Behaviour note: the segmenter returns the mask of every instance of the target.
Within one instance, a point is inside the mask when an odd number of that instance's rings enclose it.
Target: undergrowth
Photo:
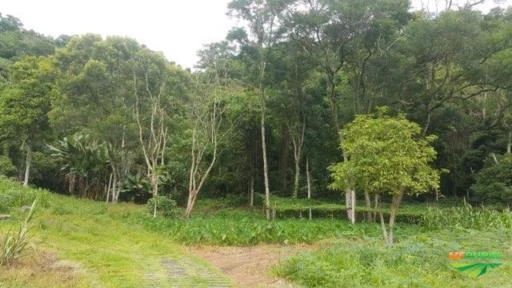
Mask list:
[[[500,211],[499,210],[487,207],[474,207],[469,204],[465,204],[464,206],[458,207],[442,208],[428,207],[421,216],[420,225],[429,230],[434,230],[451,228],[456,229],[475,229],[479,230],[500,229],[512,229],[512,212],[508,207]]]
[[[209,211],[198,211],[190,220],[174,219],[159,217],[154,218],[144,213],[126,213],[121,216],[125,222],[142,225],[147,229],[163,234],[169,239],[186,244],[223,245],[234,245],[238,246],[253,245],[260,243],[279,243],[283,244],[304,243],[311,243],[323,239],[345,237],[343,238],[380,237],[380,225],[363,223],[356,225],[351,225],[346,221],[338,219],[320,219],[306,220],[288,219],[269,222],[259,213],[237,209],[225,209],[217,212]],[[398,234],[410,233],[410,227],[401,225],[397,228]]]
[[[462,233],[456,233],[448,231],[443,231],[436,233],[425,233],[411,236],[400,242],[390,249],[384,247],[381,242],[374,239],[359,240],[357,241],[339,240],[333,247],[316,251],[302,253],[282,262],[275,270],[276,275],[298,282],[306,287],[477,287],[507,287],[512,281],[512,266],[509,261],[512,251],[508,250],[512,243],[511,233],[507,232],[497,233],[493,232],[469,231]],[[450,251],[498,251],[507,257],[503,259],[502,266],[489,271],[482,277],[476,279],[468,274],[462,273],[453,268],[447,256]]]

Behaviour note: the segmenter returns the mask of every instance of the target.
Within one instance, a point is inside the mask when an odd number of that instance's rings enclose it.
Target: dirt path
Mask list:
[[[276,287],[280,288],[289,287],[297,287],[283,279],[277,278],[271,274],[271,268],[280,261],[298,252],[312,249],[314,246],[306,245],[259,245],[251,247],[214,247],[210,246],[202,247],[190,247],[189,251],[194,255],[205,259],[229,276],[238,287]]]
[[[145,274],[144,278],[147,284],[145,287],[152,288],[175,287],[197,287],[220,288],[228,288],[232,286],[227,279],[214,271],[206,265],[195,262],[187,258],[176,259],[166,258],[161,258],[159,262],[159,269]]]

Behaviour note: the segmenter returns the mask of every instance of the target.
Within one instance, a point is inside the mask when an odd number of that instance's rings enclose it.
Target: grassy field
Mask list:
[[[24,265],[19,264],[12,267],[0,267],[3,271],[0,275],[0,287],[48,287],[50,282],[52,287],[175,287],[181,285],[185,287],[209,287],[211,283],[220,283],[226,287],[230,285],[229,280],[223,277],[221,273],[201,260],[188,256],[183,247],[174,243],[162,235],[150,232],[140,225],[128,224],[118,220],[119,215],[139,211],[141,207],[128,204],[108,206],[102,203],[81,200],[54,195],[42,190],[23,189],[16,184],[0,181],[0,194],[4,201],[1,213],[10,213],[13,217],[8,221],[0,222],[0,234],[16,227],[18,220],[23,219],[23,213],[19,210],[20,206],[30,204],[34,197],[39,197],[39,204],[31,224],[32,243],[35,249],[26,249],[26,253],[31,256],[23,259]],[[53,263],[43,263],[49,256],[66,260]],[[56,269],[40,269],[43,264],[56,266]]]
[[[248,246],[263,243],[291,244],[296,243],[312,243],[319,248],[293,256],[275,266],[274,273],[305,287],[512,287],[512,213],[507,209],[501,211],[485,208],[474,208],[468,205],[442,208],[426,208],[417,204],[405,205],[404,213],[414,212],[418,221],[414,224],[403,222],[396,227],[397,245],[385,249],[379,224],[370,223],[349,224],[339,215],[308,220],[304,218],[279,218],[272,222],[265,221],[259,209],[244,207],[233,208],[226,200],[207,200],[200,202],[192,220],[169,219],[161,217],[153,218],[147,214],[145,207],[131,204],[110,205],[61,196],[43,190],[23,188],[6,180],[0,180],[0,214],[11,214],[11,219],[0,221],[0,235],[16,229],[25,216],[20,207],[31,204],[34,198],[39,198],[35,214],[30,224],[31,246],[25,249],[24,257],[10,266],[0,266],[0,287],[50,287],[89,287],[228,287],[233,284],[219,271],[202,260],[188,255],[186,245]],[[454,261],[448,259],[448,253],[454,251],[476,251],[499,252],[502,256],[499,267],[491,268],[482,276],[476,278],[477,270],[461,272],[454,267]],[[279,205],[302,209],[312,203],[293,203],[278,199]],[[316,202],[319,206],[327,204]]]

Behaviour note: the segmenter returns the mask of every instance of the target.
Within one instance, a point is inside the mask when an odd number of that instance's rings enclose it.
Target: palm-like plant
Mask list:
[[[89,134],[77,133],[70,137],[66,137],[58,141],[55,146],[48,145],[52,156],[60,160],[62,165],[61,170],[66,174],[69,184],[69,193],[74,194],[77,187],[78,189],[78,194],[83,197],[91,196],[89,192],[90,188],[101,184],[103,179],[107,174],[109,159],[107,145],[104,143],[92,138]]]

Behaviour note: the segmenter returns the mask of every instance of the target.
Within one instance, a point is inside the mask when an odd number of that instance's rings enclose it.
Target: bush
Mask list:
[[[174,218],[179,216],[181,211],[177,206],[177,202],[172,199],[166,196],[157,196],[150,199],[147,204],[148,213],[153,214],[155,205],[155,199],[156,201],[156,205],[157,215],[159,215],[170,218]]]
[[[151,195],[149,192],[151,188],[149,181],[145,178],[138,175],[130,175],[122,185],[120,193],[121,192],[119,200],[122,201],[132,201],[136,204],[146,204],[151,197]]]
[[[12,162],[9,157],[4,155],[0,155],[0,174],[6,176],[12,176],[16,175],[16,168],[12,163]]]

